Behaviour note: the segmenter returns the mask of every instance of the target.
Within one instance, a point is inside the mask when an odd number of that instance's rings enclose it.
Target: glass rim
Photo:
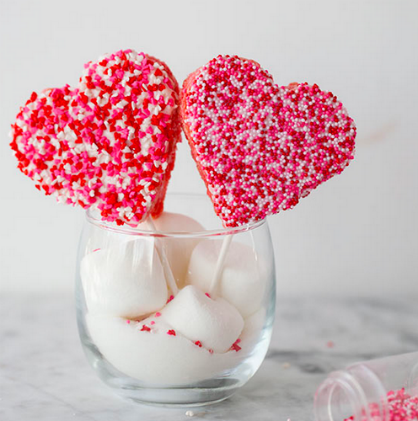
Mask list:
[[[218,229],[212,229],[200,231],[155,231],[140,229],[126,224],[119,226],[112,222],[101,219],[99,211],[89,208],[86,212],[86,218],[88,222],[100,228],[116,233],[127,235],[147,237],[182,238],[197,238],[232,235],[251,231],[265,224],[266,220],[265,219],[236,227],[229,227]],[[204,198],[206,196],[202,194],[172,193],[169,193],[168,196],[183,196],[200,198]],[[167,211],[171,213],[176,213],[174,212]],[[141,224],[145,222],[144,220]]]

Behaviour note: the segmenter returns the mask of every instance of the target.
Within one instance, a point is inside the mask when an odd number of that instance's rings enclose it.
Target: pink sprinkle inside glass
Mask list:
[[[81,342],[89,363],[101,379],[118,394],[135,402],[166,406],[198,406],[219,402],[231,396],[255,374],[264,359],[270,342],[275,310],[275,273],[273,247],[267,222],[262,221],[237,228],[223,228],[207,195],[167,195],[164,214],[150,225],[146,222],[137,227],[120,226],[102,221],[98,215],[88,211],[80,242],[77,266],[76,289],[77,318]]]

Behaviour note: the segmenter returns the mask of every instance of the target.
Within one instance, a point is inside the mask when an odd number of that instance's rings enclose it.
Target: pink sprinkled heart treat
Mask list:
[[[143,53],[137,53],[131,49],[104,56],[97,62],[87,62],[78,87],[74,89],[69,87],[44,90],[41,94],[33,93],[19,113],[12,128],[12,147],[19,162],[18,167],[23,173],[35,181],[37,188],[44,191],[46,195],[54,194],[59,202],[97,209],[104,220],[135,224],[146,219],[149,215],[158,216],[162,211],[166,189],[174,164],[176,145],[181,138],[178,106],[179,90],[175,77],[164,63]]]
[[[191,147],[193,156],[214,205],[215,211],[223,221],[225,226],[233,227],[264,219],[268,215],[294,207],[301,197],[305,197],[320,184],[342,171],[353,157],[355,144],[356,128],[343,106],[332,93],[321,91],[317,85],[296,84],[280,87],[275,84],[272,77],[255,62],[235,56],[219,56],[192,74],[185,80],[181,94],[181,114],[184,131]]]

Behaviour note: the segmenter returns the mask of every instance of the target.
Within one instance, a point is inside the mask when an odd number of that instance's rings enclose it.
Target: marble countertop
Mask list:
[[[78,338],[72,297],[68,295],[52,295],[47,296],[3,294],[0,300],[0,421],[66,421],[70,420],[123,421],[186,420],[190,419],[217,420],[309,421],[313,419],[312,410],[313,396],[317,386],[331,370],[344,367],[348,363],[381,356],[418,350],[418,310],[416,298],[360,299],[302,298],[278,297],[277,318],[271,346],[265,361],[256,375],[233,398],[216,405],[192,409],[181,408],[169,409],[136,405],[119,398],[98,379],[86,361]]]

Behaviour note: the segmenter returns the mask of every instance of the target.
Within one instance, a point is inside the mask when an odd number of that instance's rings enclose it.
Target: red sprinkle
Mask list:
[[[167,331],[168,336],[169,335],[176,336],[176,334],[175,330],[171,329]]]
[[[174,298],[174,297],[172,294],[167,301],[167,304],[173,300]]]
[[[150,327],[149,327],[145,325],[143,325],[140,331],[145,331],[149,332],[151,331]]]
[[[237,352],[241,350],[242,349],[238,344],[242,341],[238,338],[231,347],[230,350],[233,350]]]
[[[197,342],[194,342],[195,345],[199,347],[202,347],[202,343],[199,341],[195,341]]]

